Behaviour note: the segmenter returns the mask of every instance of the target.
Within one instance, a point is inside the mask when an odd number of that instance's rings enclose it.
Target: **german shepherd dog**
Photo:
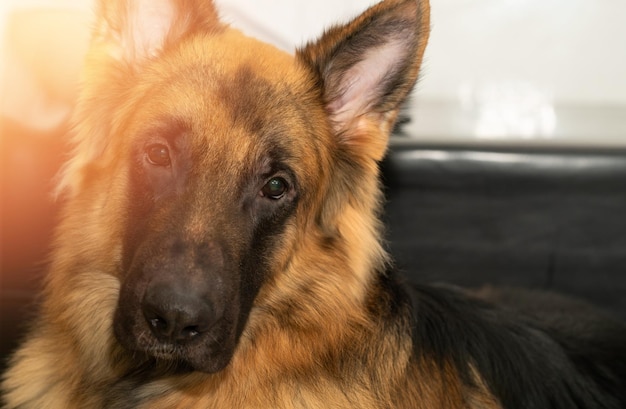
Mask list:
[[[86,66],[82,94],[75,113],[76,149],[63,172],[60,187],[66,201],[38,317],[12,360],[1,384],[6,408],[423,408],[626,408],[626,327],[580,303],[544,294],[489,290],[471,292],[444,286],[406,285],[393,271],[381,239],[381,193],[378,167],[403,101],[414,86],[429,34],[428,0],[385,0],[347,24],[335,26],[291,56],[222,24],[209,0],[101,0]]]

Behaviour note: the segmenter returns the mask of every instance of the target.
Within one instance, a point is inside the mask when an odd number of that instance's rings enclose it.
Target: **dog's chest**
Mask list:
[[[366,390],[354,391],[340,390],[336,383],[328,379],[318,378],[314,383],[308,382],[303,383],[293,379],[285,379],[281,381],[265,382],[261,385],[252,385],[243,380],[239,382],[222,382],[218,385],[210,385],[206,381],[202,387],[195,390],[172,381],[160,381],[147,384],[136,389],[124,398],[120,396],[120,405],[114,409],[140,408],[145,409],[170,409],[174,408],[195,409],[231,408],[250,409],[265,409],[269,408],[278,409],[356,408],[363,407],[373,408],[378,406]],[[359,394],[353,398],[349,396]]]

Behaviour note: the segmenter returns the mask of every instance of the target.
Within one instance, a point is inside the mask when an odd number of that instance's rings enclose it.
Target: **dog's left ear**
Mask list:
[[[353,151],[364,154],[370,159],[381,160],[386,150],[388,138],[397,117],[401,105],[415,84],[429,34],[429,0],[386,0],[372,7],[348,24],[328,29],[317,42],[308,44],[297,52],[297,57],[312,69],[322,90],[322,95],[335,132],[342,142],[353,147]]]
[[[110,142],[111,128],[115,122],[114,113],[118,107],[113,102],[118,101],[136,75],[140,75],[147,63],[187,37],[197,33],[209,34],[223,30],[225,26],[220,21],[212,0],[97,0],[96,13],[90,47],[87,54],[83,71],[83,84],[80,98],[74,111],[74,121],[79,132],[73,137],[79,148],[64,168],[57,193],[74,192],[83,182],[85,167],[101,156]]]

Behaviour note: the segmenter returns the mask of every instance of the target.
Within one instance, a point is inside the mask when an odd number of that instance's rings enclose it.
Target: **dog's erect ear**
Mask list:
[[[98,6],[94,40],[106,46],[109,54],[116,59],[135,63],[145,58],[149,58],[157,55],[170,43],[174,42],[193,31],[202,30],[211,30],[220,26],[217,13],[211,0],[100,0]]]
[[[298,57],[313,70],[322,89],[324,101],[335,131],[342,142],[355,146],[357,150],[376,160],[380,160],[386,149],[388,136],[397,117],[400,106],[415,84],[429,33],[429,0],[387,0],[374,6],[348,24],[334,27],[326,31],[318,41],[307,45],[297,53]]]

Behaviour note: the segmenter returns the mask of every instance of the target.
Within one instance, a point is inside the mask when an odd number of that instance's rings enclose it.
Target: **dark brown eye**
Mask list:
[[[152,165],[165,167],[170,165],[171,162],[169,149],[166,145],[160,144],[151,144],[146,149],[146,155],[147,159]]]
[[[274,177],[267,182],[263,187],[261,191],[262,196],[267,197],[271,199],[277,200],[284,196],[287,191],[289,186],[286,180],[280,177]]]

